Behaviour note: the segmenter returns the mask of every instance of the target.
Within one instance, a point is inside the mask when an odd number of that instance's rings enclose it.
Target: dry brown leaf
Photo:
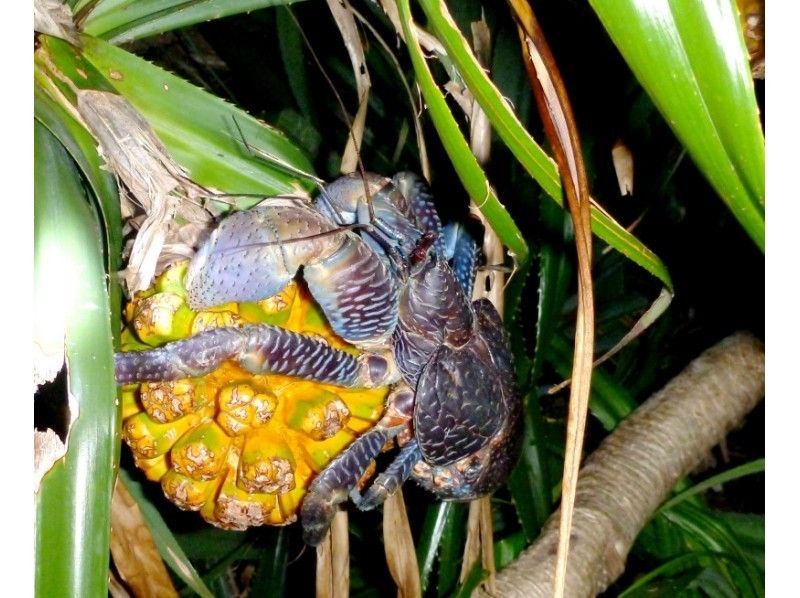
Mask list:
[[[60,0],[34,0],[34,31],[42,33],[63,39],[75,45],[79,45],[79,37],[73,21],[73,16],[68,5]]]
[[[481,553],[480,520],[480,508],[479,501],[470,501],[467,525],[467,531],[462,561],[462,565],[459,577],[459,583],[463,584],[469,574],[471,569]]]
[[[408,97],[411,110],[411,118],[414,125],[418,147],[419,159],[421,170],[421,174],[426,180],[430,181],[430,169],[425,140],[423,132],[420,114],[422,110],[417,104],[406,79],[405,73],[400,64],[392,49],[383,38],[380,33],[372,24],[369,20],[364,17],[356,10],[351,7],[352,14],[359,20],[362,25],[370,31],[389,57],[395,69],[398,79],[402,84]]]
[[[627,146],[622,140],[618,140],[614,145],[612,149],[612,159],[620,191],[621,196],[630,195],[633,193],[634,168],[633,154]]]
[[[66,454],[69,444],[71,427],[79,416],[80,406],[74,395],[69,390],[66,394],[66,409],[70,419],[66,424],[65,441],[62,442],[57,433],[51,429],[46,429],[44,432],[34,429],[34,492],[38,492],[39,487],[43,478],[50,470],[56,462]]]
[[[436,37],[420,27],[419,25],[414,24],[417,40],[422,48],[428,52],[439,54],[441,56],[446,56],[446,51],[444,47]],[[400,38],[404,40],[403,28],[400,21],[398,9],[394,0],[379,0],[380,5],[392,23],[396,33]]]
[[[495,574],[494,547],[490,497],[484,497],[470,503],[470,514],[465,551],[464,564],[467,563],[468,552],[476,551],[480,556],[483,570],[488,572],[488,577],[482,584],[488,591],[493,591]],[[487,115],[474,99],[469,115],[470,125],[470,148],[481,166],[489,162],[491,151],[491,128]],[[490,267],[477,272],[473,290],[473,299],[485,298],[491,301],[502,318],[504,313],[504,299],[505,273]],[[470,205],[470,213],[480,220],[484,228],[482,251],[488,266],[502,265],[505,261],[505,252],[499,238],[483,216],[473,200]],[[474,52],[483,68],[488,68],[491,49],[491,37],[489,28],[482,14],[482,20],[471,23]],[[469,554],[470,569],[478,554]],[[469,571],[462,568],[462,577],[466,576]],[[473,538],[477,536],[477,544]]]
[[[124,585],[112,571],[109,571],[108,584],[109,595],[113,598],[131,598],[130,594]]]
[[[604,354],[593,362],[592,368],[595,368],[607,361],[641,334],[664,313],[671,303],[674,295],[664,287],[659,295],[650,306],[624,336],[610,349]],[[571,379],[568,379],[548,389],[548,394],[555,394],[571,383]]]
[[[38,492],[41,481],[43,477],[52,467],[55,463],[66,454],[66,446],[59,437],[53,430],[48,428],[44,432],[34,429],[34,492]]]
[[[149,529],[136,502],[126,489],[124,484],[118,477],[112,500],[112,513],[110,547],[115,566],[122,580],[137,598],[166,598],[178,595],[154,542]]]
[[[130,253],[128,267],[123,273],[126,291],[130,294],[148,287],[157,273],[172,262],[183,259],[193,251],[202,236],[213,224],[213,214],[202,205],[211,191],[191,181],[183,168],[176,163],[142,116],[122,97],[112,93],[90,90],[78,90],[78,112],[100,143],[99,151],[106,161],[106,167],[122,181],[129,193],[121,193],[121,208],[124,215],[143,214],[131,220],[138,231]]]
[[[554,581],[554,595],[559,598],[563,597],[570,538],[570,532],[590,394],[594,343],[594,320],[593,285],[591,276],[592,246],[590,211],[591,202],[577,129],[564,85],[554,59],[528,2],[524,0],[509,0],[517,23],[528,75],[548,139],[553,148],[569,210],[574,226],[578,265],[578,305],[576,322],[575,343],[569,404],[562,490],[562,503],[558,550],[558,564]]]
[[[368,100],[371,83],[363,47],[352,9],[347,0],[327,0],[329,8],[336,22],[348,53],[355,78],[359,102],[359,106],[356,116],[353,120],[344,151],[340,171],[344,174],[353,173],[358,165],[360,147],[363,137]]]
[[[333,583],[333,567],[331,551],[331,532],[330,529],[323,539],[316,547],[316,598],[331,598],[334,596]]]
[[[387,498],[383,507],[384,544],[387,563],[398,590],[397,594],[398,598],[416,598],[421,596],[421,590],[415,546],[411,533],[402,492],[399,487],[398,490]]]
[[[331,526],[331,555],[332,577],[332,589],[334,598],[346,598],[349,594],[350,579],[349,558],[349,536],[348,515],[346,510],[339,510],[334,517]]]

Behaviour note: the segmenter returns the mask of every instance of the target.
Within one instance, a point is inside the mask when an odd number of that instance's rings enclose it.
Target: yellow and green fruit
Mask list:
[[[206,376],[166,382],[131,384],[122,387],[123,437],[132,451],[136,463],[151,480],[159,481],[166,496],[182,509],[198,511],[206,521],[223,528],[240,529],[264,524],[281,525],[294,521],[311,479],[358,436],[381,418],[388,389],[351,389],[301,380],[281,375],[253,375],[231,360]],[[306,289],[294,282],[276,296],[254,303],[232,303],[206,310],[194,311],[186,304],[185,275],[188,262],[180,262],[162,273],[151,288],[137,294],[124,310],[128,324],[122,335],[122,351],[149,349],[214,327],[264,323],[323,338],[331,345],[357,354],[357,350],[335,335]]]

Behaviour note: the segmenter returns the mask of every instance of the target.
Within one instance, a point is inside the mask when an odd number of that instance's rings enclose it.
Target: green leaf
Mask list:
[[[84,32],[107,40],[115,44],[121,44],[145,37],[236,14],[253,11],[269,6],[289,4],[297,0],[103,0],[94,5],[85,17],[82,28]],[[87,0],[79,4],[79,11],[92,4]]]
[[[408,0],[399,0],[398,5],[402,26],[417,80],[426,102],[431,118],[446,151],[464,187],[499,238],[519,263],[526,264],[529,258],[529,250],[526,242],[514,221],[500,202],[471,151],[430,71],[415,36]]]
[[[689,543],[694,547],[700,546],[706,550],[726,555],[725,561],[716,561],[713,568],[724,576],[728,583],[739,590],[743,596],[763,596],[763,576],[754,562],[750,560],[741,547],[737,537],[721,518],[703,508],[684,502],[663,513],[664,517],[682,530]]]
[[[539,402],[534,393],[529,393],[524,402],[525,424],[520,458],[509,479],[508,484],[517,513],[528,541],[532,542],[538,535],[544,522],[551,512],[551,491],[552,485],[545,461],[546,455]]]
[[[96,215],[88,202],[80,175],[71,157],[60,143],[42,124],[35,120],[34,125],[34,245],[37,303],[52,302],[51,309],[37,314],[37,325],[47,326],[45,319],[63,319],[69,405],[73,420],[67,435],[67,453],[44,477],[35,498],[36,593],[42,596],[106,596],[109,559],[110,508],[119,443],[117,393],[114,377],[112,336],[109,300],[103,261],[102,233]]]
[[[495,564],[497,570],[501,570],[515,560],[522,552],[528,544],[524,534],[519,532],[495,542],[494,548]]]
[[[147,499],[142,490],[141,484],[134,480],[124,469],[119,469],[120,480],[137,503],[144,519],[150,531],[159,553],[166,564],[194,592],[202,598],[213,598],[213,594],[205,584],[188,558],[156,507]]]
[[[636,408],[637,404],[625,388],[600,368],[595,368],[592,375],[592,388],[589,407],[591,412],[601,423],[606,430],[613,430],[617,424]],[[552,338],[545,358],[551,363],[560,376],[568,377],[571,373],[573,348],[565,338],[556,334]]]
[[[466,598],[472,595],[475,590],[482,581],[488,577],[488,572],[482,569],[480,561],[479,559],[468,574],[463,583],[459,587],[457,591],[454,595],[455,598]]]
[[[102,216],[105,241],[106,272],[117,272],[121,266],[122,232],[118,189],[114,176],[103,168],[103,163],[96,149],[96,142],[90,133],[68,113],[65,109],[50,98],[39,85],[34,84],[34,113],[37,120],[47,127],[67,150],[80,169],[90,187],[98,209]],[[111,277],[109,287],[111,312],[116,340],[118,327],[116,323],[120,322],[121,291],[115,277]],[[41,74],[37,68],[36,77]]]
[[[756,244],[764,250],[764,143],[747,55],[734,2],[727,0],[712,2],[691,2],[676,0],[665,2],[641,2],[634,0],[589,0],[606,30],[641,83],[700,169]]]
[[[255,577],[252,582],[251,591],[252,596],[262,596],[266,598],[281,598],[285,593],[286,585],[285,581],[288,558],[288,531],[282,527],[275,530],[269,530],[275,533],[266,533],[262,534],[263,547],[257,568]]]
[[[123,50],[93,37],[83,36],[82,57],[108,78],[108,82],[142,114],[178,163],[188,171],[188,176],[200,184],[230,193],[260,193],[266,196],[302,192],[311,186],[308,182],[300,184],[301,173],[310,173],[312,168],[306,156],[281,132],[258,121],[241,110],[173,75]],[[58,62],[60,68],[74,58],[75,49],[55,38],[45,38],[42,45]],[[239,207],[247,208],[257,203],[258,199],[249,198],[233,202]],[[247,146],[270,158],[268,162],[249,151]],[[76,74],[76,85],[82,82]]]
[[[420,579],[421,589],[424,593],[428,586],[438,551],[445,529],[448,525],[448,521],[455,516],[454,503],[450,502],[438,502],[428,507],[420,538],[416,543],[417,547],[417,559],[420,569]]]
[[[709,561],[726,558],[716,553],[701,551],[695,551],[690,553],[680,555],[667,561],[636,579],[631,585],[619,594],[619,598],[632,598],[638,596],[674,596],[681,592],[688,592],[690,587],[697,584],[701,574]]]
[[[684,491],[667,501],[659,510],[665,511],[682,502],[688,498],[704,492],[710,488],[721,485],[728,482],[745,476],[763,472],[765,469],[765,459],[758,459],[748,463],[735,467],[709,478]]]
[[[450,16],[442,0],[419,0],[429,22],[467,86],[486,114],[494,129],[527,172],[536,180],[548,196],[561,205],[563,200],[556,164],[532,138],[470,50],[469,45]],[[604,212],[592,205],[591,215],[593,232],[608,244],[660,280],[668,289],[672,290],[672,283],[668,271],[659,258],[635,237]],[[422,85],[423,92],[434,116],[428,95]],[[420,70],[415,63],[415,69],[420,79]],[[410,43],[409,49],[416,44]],[[404,22],[404,30],[408,28]],[[406,40],[410,39],[406,32]]]
[[[276,29],[281,56],[287,78],[295,101],[303,114],[310,122],[314,123],[316,115],[313,106],[311,87],[309,83],[302,34],[292,17],[289,8],[282,8],[276,11]]]
[[[442,596],[450,596],[457,585],[463,556],[468,508],[466,503],[451,503],[450,514],[446,521],[441,540],[438,554],[439,558],[439,565],[437,585],[437,595]]]

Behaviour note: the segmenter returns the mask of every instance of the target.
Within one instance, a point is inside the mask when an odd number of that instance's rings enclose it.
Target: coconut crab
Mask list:
[[[415,175],[401,172],[390,179],[373,174],[343,176],[325,187],[313,204],[297,198],[273,198],[260,207],[226,217],[192,259],[186,277],[189,305],[197,309],[234,301],[255,301],[278,294],[299,272],[337,335],[365,352],[356,357],[317,338],[267,324],[214,328],[159,348],[116,354],[116,378],[120,384],[181,379],[206,374],[233,358],[248,372],[275,373],[349,387],[392,386],[384,414],[377,424],[356,439],[314,478],[300,508],[305,541],[314,546],[322,540],[339,504],[349,497],[363,511],[377,507],[409,477],[444,500],[468,500],[491,493],[507,478],[519,451],[521,403],[515,389],[511,354],[500,317],[488,300],[469,300],[474,277],[475,245],[455,227],[442,227],[427,186]],[[372,461],[392,438],[401,447],[393,461],[361,493],[360,482]]]

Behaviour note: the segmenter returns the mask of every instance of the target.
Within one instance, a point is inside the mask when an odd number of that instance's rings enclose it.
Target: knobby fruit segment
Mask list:
[[[233,361],[227,361],[217,370],[201,377],[170,381],[123,385],[123,437],[132,450],[135,462],[151,480],[159,481],[166,496],[180,508],[199,512],[206,521],[223,528],[243,530],[250,526],[287,524],[296,520],[298,508],[313,477],[365,430],[375,424],[382,415],[388,388],[350,389],[300,380],[282,375],[252,375]],[[187,337],[210,328],[266,323],[322,338],[332,346],[358,353],[334,334],[306,289],[294,282],[277,295],[255,303],[232,303],[201,311],[192,311],[187,304],[184,283],[187,261],[169,267],[150,289],[137,294],[124,310],[128,324],[122,335],[122,351],[142,350]]]

